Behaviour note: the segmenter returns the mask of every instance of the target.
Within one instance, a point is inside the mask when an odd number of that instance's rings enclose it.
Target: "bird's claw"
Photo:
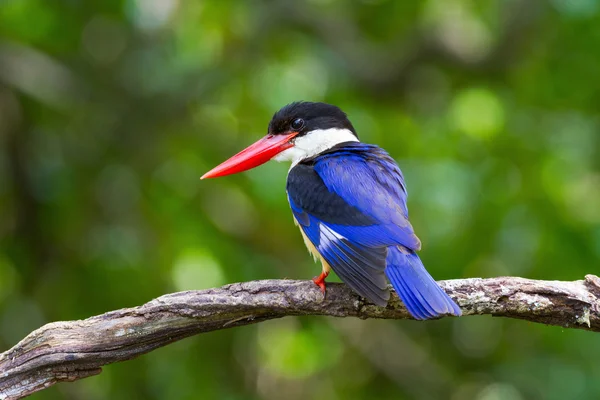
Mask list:
[[[326,292],[326,284],[325,279],[328,275],[328,273],[323,272],[317,277],[315,277],[312,279],[315,284],[320,287],[322,293],[323,293],[324,296]]]

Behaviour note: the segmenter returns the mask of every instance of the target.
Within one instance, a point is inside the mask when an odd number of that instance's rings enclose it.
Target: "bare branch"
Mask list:
[[[401,319],[412,318],[395,295],[386,308],[377,307],[359,297],[343,284],[329,284],[326,299],[311,281],[277,280],[266,280],[233,284],[214,289],[167,294],[138,307],[113,311],[84,320],[50,323],[33,332],[11,349],[0,355],[0,400],[18,399],[62,381],[72,381],[100,373],[103,365],[131,359],[165,345],[195,334],[249,324],[292,315],[324,315],[338,317]],[[600,332],[600,278],[588,274],[585,280],[570,282],[532,280],[514,277],[459,279],[439,283],[457,302],[465,315],[489,315],[523,319],[534,322]]]

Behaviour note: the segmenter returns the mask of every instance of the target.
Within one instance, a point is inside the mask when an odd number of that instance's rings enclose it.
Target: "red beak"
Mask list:
[[[288,134],[278,135],[268,135],[253,144],[240,152],[203,175],[200,179],[220,177],[245,171],[265,163],[281,152],[294,146],[290,140],[296,136],[299,132],[292,132]]]

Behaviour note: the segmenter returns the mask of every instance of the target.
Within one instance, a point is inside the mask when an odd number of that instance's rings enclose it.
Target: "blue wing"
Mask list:
[[[336,193],[350,205],[356,208],[363,214],[371,218],[375,223],[367,229],[354,227],[347,227],[348,232],[355,233],[356,240],[368,246],[379,246],[401,245],[413,250],[419,250],[421,245],[408,219],[408,212],[406,204],[407,196],[403,176],[396,162],[382,149],[376,146],[358,143],[354,144],[346,144],[344,150],[322,155],[313,167],[329,191]]]
[[[307,237],[340,278],[358,293],[380,305],[386,305],[389,297],[385,272],[388,247],[400,245],[412,250],[419,250],[420,243],[409,222],[406,204],[406,194],[402,175],[397,165],[386,152],[376,146],[357,143],[347,143],[341,146],[297,165],[289,172],[287,188],[289,201],[295,217]]]

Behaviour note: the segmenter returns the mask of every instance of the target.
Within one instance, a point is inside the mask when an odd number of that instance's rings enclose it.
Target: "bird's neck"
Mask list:
[[[294,143],[294,146],[278,154],[273,159],[277,161],[291,161],[293,167],[304,159],[316,156],[321,153],[326,151],[341,143],[348,142],[359,142],[358,138],[348,129],[329,128],[310,131],[306,134],[297,138]]]

